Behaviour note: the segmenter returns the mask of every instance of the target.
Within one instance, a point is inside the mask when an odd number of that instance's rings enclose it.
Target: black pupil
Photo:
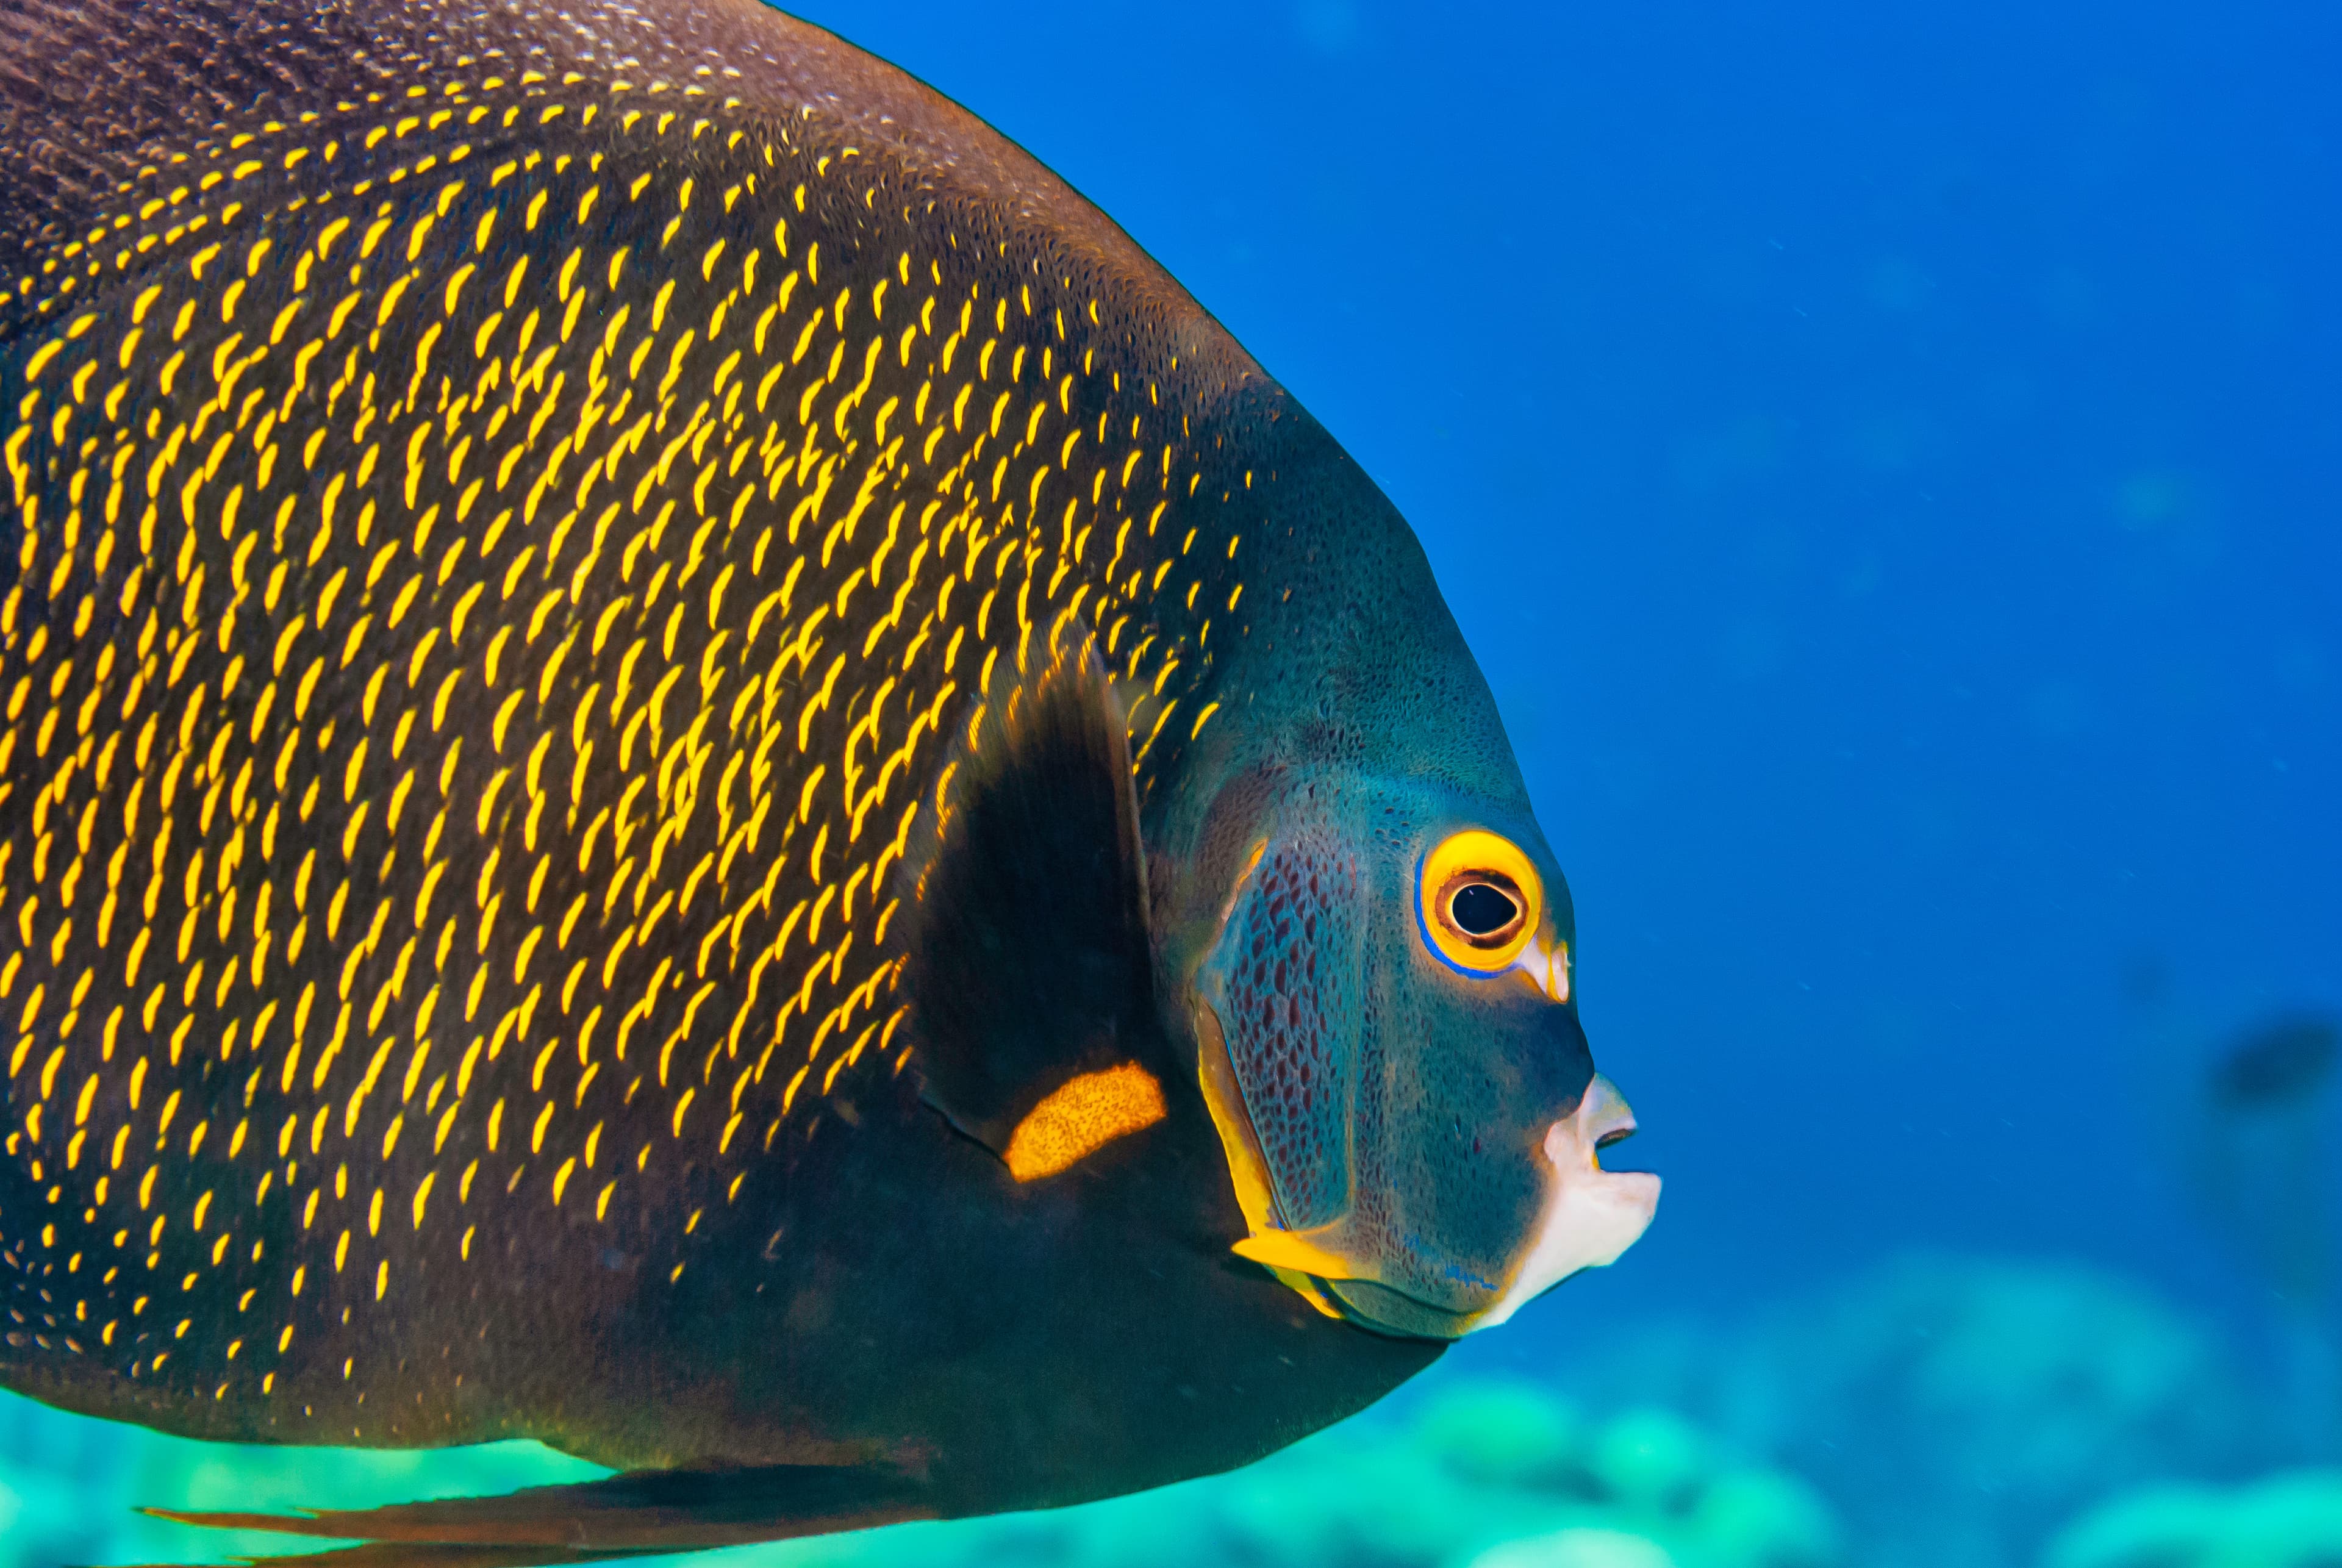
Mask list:
[[[1486,936],[1499,931],[1514,922],[1517,915],[1517,904],[1506,893],[1486,883],[1471,883],[1455,892],[1450,907],[1453,920],[1463,932],[1473,936]]]

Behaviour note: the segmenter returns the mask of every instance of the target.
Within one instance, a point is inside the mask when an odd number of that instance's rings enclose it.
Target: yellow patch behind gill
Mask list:
[[[1100,1148],[1164,1120],[1168,1111],[1158,1081],[1136,1063],[1076,1076],[1044,1098],[1015,1128],[1004,1157],[1016,1181],[1026,1183],[1064,1171]]]

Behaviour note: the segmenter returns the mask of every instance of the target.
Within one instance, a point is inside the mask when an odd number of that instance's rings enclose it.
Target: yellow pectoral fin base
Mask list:
[[[1319,1286],[1320,1280],[1359,1278],[1363,1271],[1315,1238],[1326,1237],[1341,1224],[1339,1221],[1302,1233],[1273,1229],[1258,1231],[1234,1244],[1231,1251],[1268,1268],[1279,1282],[1298,1293],[1324,1316],[1342,1322],[1346,1315]]]
[[[1016,1124],[1004,1155],[1013,1178],[1021,1183],[1060,1173],[1108,1144],[1166,1119],[1168,1110],[1158,1081],[1134,1063],[1075,1077],[1046,1096]]]
[[[1367,1279],[1368,1273],[1335,1248],[1345,1225],[1339,1221],[1305,1232],[1262,1230],[1235,1243],[1232,1250],[1239,1255],[1276,1270],[1289,1271],[1328,1280]]]

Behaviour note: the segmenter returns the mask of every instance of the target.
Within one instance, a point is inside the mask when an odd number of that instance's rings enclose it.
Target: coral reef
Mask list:
[[[1742,1463],[1680,1417],[1646,1408],[1596,1421],[1531,1383],[1478,1383],[1436,1390],[1411,1419],[1365,1417],[1236,1473],[1082,1508],[885,1531],[729,1553],[721,1561],[766,1568],[1196,1568],[1210,1564],[1324,1568],[1830,1568],[1841,1560],[1837,1523],[1817,1493],[1791,1475]],[[136,1517],[134,1504],[274,1506],[342,1504],[540,1483],[591,1472],[527,1443],[425,1455],[229,1448],[178,1442],[4,1400],[0,1424],[0,1568],[168,1556],[193,1562],[271,1549],[265,1538],[204,1535]]]
[[[2163,1477],[2233,1478],[2271,1463],[2267,1416],[2254,1409],[2213,1334],[2139,1283],[2077,1263],[1913,1253],[1764,1313],[1751,1324],[1653,1332],[1602,1359],[1604,1388],[1681,1408],[1744,1448],[1807,1476],[1840,1507],[1860,1561],[1887,1568],[2013,1568],[2032,1563],[2049,1534],[2080,1510],[2119,1490]]]
[[[0,1568],[57,1568],[58,1564],[157,1561],[216,1562],[287,1549],[283,1536],[190,1530],[141,1515],[140,1506],[290,1510],[324,1502],[348,1506],[511,1488],[591,1477],[603,1472],[532,1443],[508,1443],[436,1453],[212,1444],[164,1436],[139,1427],[69,1414],[0,1392]]]
[[[2249,1399],[2209,1330],[2134,1281],[2071,1263],[1915,1254],[1729,1323],[1648,1332],[1606,1353],[1574,1356],[1580,1404],[1536,1383],[1432,1375],[1403,1400],[1235,1473],[1083,1508],[744,1549],[723,1561],[767,1568],[2300,1568],[2342,1561],[2342,1472],[2299,1472],[2242,1484],[2288,1462],[2278,1421]],[[185,1531],[137,1516],[135,1504],[284,1507],[495,1491],[596,1473],[530,1443],[424,1454],[217,1447],[65,1415],[0,1394],[0,1568],[157,1560],[218,1561],[275,1543]]]
[[[1647,1408],[1596,1422],[1533,1383],[1458,1383],[1436,1393],[1412,1420],[1360,1419],[1238,1473],[1087,1507],[946,1526],[914,1526],[822,1545],[822,1561],[856,1568],[1195,1568],[1201,1564],[1300,1568],[1825,1568],[1841,1561],[1837,1525],[1827,1506],[1803,1482],[1778,1472],[1738,1463],[1680,1417]]]
[[[2235,1488],[2169,1484],[2141,1489],[2098,1506],[2060,1533],[2043,1558],[2043,1568],[2327,1568],[2342,1560],[2342,1472],[2308,1471],[2286,1473]]]

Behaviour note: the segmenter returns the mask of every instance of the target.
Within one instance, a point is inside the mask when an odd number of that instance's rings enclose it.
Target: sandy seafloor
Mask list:
[[[1333,429],[1411,517],[1497,696],[1578,910],[1583,1016],[1646,1128],[1631,1153],[1669,1183],[1658,1223],[1628,1257],[1465,1347],[1387,1406],[1242,1474],[1088,1510],[758,1550],[772,1563],[1371,1564],[1400,1568],[2297,1568],[2342,1562],[2342,1382],[2335,1376],[2329,1085],[2244,1116],[2214,1106],[2209,1074],[2259,1023],[2342,1012],[2342,15],[2316,5],[1696,4],[1402,6],[1341,0],[1154,6],[959,2],[812,6],[811,15],[928,77],[1032,148],[1131,229]],[[0,1400],[0,1565],[256,1550],[139,1521],[133,1504],[344,1504],[548,1480],[581,1467],[525,1447],[425,1457],[205,1449]]]

